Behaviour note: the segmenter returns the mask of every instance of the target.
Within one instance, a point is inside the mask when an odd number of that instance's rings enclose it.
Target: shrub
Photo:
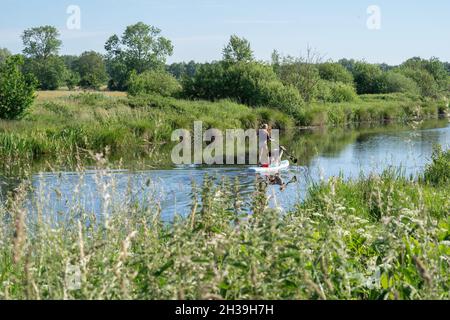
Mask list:
[[[231,64],[218,62],[218,63],[206,64],[200,67],[193,78],[184,81],[184,95],[189,98],[200,99],[205,99],[213,101],[224,99],[231,99],[250,106],[268,106],[278,108],[287,112],[291,112],[302,105],[303,101],[298,91],[292,86],[285,86],[279,79],[271,67],[257,62],[240,62]]]
[[[65,82],[65,83],[69,90],[73,90],[80,82],[80,77],[78,73],[73,71],[69,70],[66,77]]]
[[[405,76],[411,79],[416,83],[419,88],[420,92],[422,96],[431,97],[436,97],[439,92],[439,88],[435,80],[431,74],[427,71],[422,69],[402,68],[401,73]]]
[[[276,108],[289,114],[293,114],[302,104],[303,102],[299,92],[295,87],[291,86],[284,86],[281,82],[275,81],[265,83],[261,89],[261,93],[263,97],[263,105]]]
[[[226,73],[226,87],[228,90],[228,97],[235,99],[241,103],[252,106],[269,106],[287,110],[291,110],[301,105],[302,101],[299,92],[294,88],[290,86],[285,86],[279,80],[271,67],[258,63],[236,63],[229,68]]]
[[[305,102],[309,102],[313,101],[317,96],[318,92],[318,88],[320,81],[320,77],[318,69],[316,65],[312,63],[304,61],[300,59],[287,59],[279,68],[279,72],[281,81],[286,85],[291,85],[295,87],[300,93]]]
[[[35,87],[35,80],[22,74],[21,68],[24,62],[22,57],[18,56],[11,56],[6,59],[4,65],[0,66],[0,118],[5,119],[15,119],[22,115],[25,110],[33,103],[35,97],[34,93]]]
[[[424,178],[426,182],[435,185],[442,185],[450,183],[450,150],[443,151],[441,146],[435,146],[432,157],[432,164],[427,165],[424,173]]]
[[[357,95],[355,90],[353,86],[343,83],[339,82],[321,81],[318,88],[318,94],[317,98],[319,101],[335,103],[344,102],[351,102],[357,100]]]
[[[147,71],[143,73],[138,75],[134,72],[131,76],[128,85],[128,93],[132,96],[136,96],[142,94],[158,94],[165,97],[174,96],[181,92],[182,89],[180,83],[172,76],[168,73],[164,71]]]
[[[351,85],[355,84],[354,83],[353,75],[342,65],[338,63],[324,63],[318,65],[319,74],[321,79],[329,81],[340,82]]]
[[[394,93],[398,92],[405,93],[419,93],[419,89],[417,85],[413,80],[398,72],[392,71],[383,74],[380,82],[382,82],[382,93]]]
[[[362,62],[358,62],[354,64],[353,74],[358,94],[371,94],[382,93],[382,71],[379,66],[366,63]]]

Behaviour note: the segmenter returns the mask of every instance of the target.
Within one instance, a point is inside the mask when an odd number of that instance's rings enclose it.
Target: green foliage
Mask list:
[[[179,63],[173,63],[170,65],[166,67],[167,73],[168,72],[178,80],[181,80],[185,78],[191,78],[195,75],[196,71],[200,64],[197,63],[193,61],[191,61],[187,63],[183,62]]]
[[[43,26],[24,30],[22,37],[24,48],[23,52],[28,57],[25,61],[24,70],[25,73],[33,75],[38,81],[40,90],[54,90],[63,85],[68,76],[66,66],[63,59],[57,56],[62,43],[58,38],[59,34],[58,30],[52,26]]]
[[[277,108],[287,112],[291,112],[302,105],[302,99],[298,92],[293,87],[283,85],[279,80],[271,67],[257,62],[238,62],[233,64],[221,63],[207,64],[200,67],[192,79],[187,79],[184,83],[184,95],[190,98],[214,100],[218,100],[228,98],[250,106],[265,106]]]
[[[417,83],[413,80],[398,71],[388,71],[382,75],[381,85],[381,89],[382,93],[394,93],[398,92],[403,93],[419,94],[419,89]]]
[[[424,181],[433,185],[437,186],[441,186],[450,185],[450,150],[444,151],[441,146],[435,146],[432,157],[432,163],[426,166],[424,174]]]
[[[318,101],[335,103],[344,102],[350,102],[354,101],[358,99],[358,94],[357,96],[354,86],[350,85],[340,82],[324,81],[320,81],[318,88],[318,93],[316,98]]]
[[[88,89],[98,89],[107,82],[108,77],[103,57],[102,55],[93,51],[88,52],[84,52],[78,59],[73,62],[73,69],[79,74],[80,78],[79,84],[81,88]]]
[[[0,65],[4,63],[5,63],[6,59],[10,56],[11,56],[11,52],[8,49],[4,48],[0,48]]]
[[[253,52],[250,45],[249,41],[244,38],[240,38],[236,35],[232,35],[228,43],[223,50],[223,61],[229,63],[246,62],[250,62],[254,60]]]
[[[383,75],[382,71],[379,66],[362,62],[356,62],[353,67],[353,74],[355,81],[357,92],[359,94],[372,94],[383,93]]]
[[[48,195],[41,192],[30,193],[29,181],[19,185],[6,199],[10,207],[0,207],[0,216],[4,217],[0,226],[0,263],[1,277],[15,281],[0,281],[0,299],[62,299],[111,300],[115,299],[160,300],[179,298],[190,300],[224,299],[229,300],[392,300],[449,300],[450,267],[444,260],[449,256],[450,222],[448,218],[450,189],[437,188],[396,176],[389,172],[353,180],[334,178],[310,187],[306,201],[298,204],[294,210],[283,214],[267,207],[268,195],[263,182],[256,180],[254,193],[250,198],[252,210],[250,217],[242,207],[244,194],[238,180],[234,182],[224,179],[217,183],[211,177],[205,177],[202,186],[192,188],[192,212],[186,217],[178,216],[166,224],[162,219],[160,205],[152,191],[142,193],[142,205],[137,203],[133,193],[120,193],[110,186],[119,183],[103,157],[94,163],[98,179],[94,179],[94,192],[105,192],[99,196],[111,200],[111,214],[103,215],[80,211],[87,195],[74,191],[64,219],[50,219],[59,216],[59,206],[49,206]],[[72,288],[64,276],[70,262],[80,263],[80,288]],[[30,208],[31,216],[24,217],[21,209],[27,206],[29,196],[37,208],[45,208],[49,219],[39,219],[39,213]],[[68,128],[64,135],[68,141],[87,132],[76,128]],[[112,128],[105,128],[99,139],[101,144],[116,137]],[[49,191],[58,195],[64,178],[55,177],[55,188]],[[136,187],[145,191],[153,181],[149,180]],[[145,131],[146,127],[136,121],[133,126]],[[86,175],[86,168],[78,166],[81,176]]]
[[[133,96],[136,96],[142,94],[158,94],[162,96],[167,97],[174,96],[180,93],[182,89],[180,83],[172,76],[168,73],[162,70],[157,70],[153,71],[147,71],[141,74],[133,73],[130,78],[128,85],[128,93]]]
[[[439,90],[438,86],[433,77],[430,73],[425,70],[421,69],[415,69],[407,67],[401,69],[401,73],[405,76],[411,79],[416,83],[420,90],[420,94],[425,97],[437,97]]]
[[[321,80],[317,66],[311,62],[305,61],[302,59],[286,58],[283,62],[279,69],[279,76],[283,84],[293,86],[299,91],[300,95],[306,102],[310,102],[314,100],[318,93],[318,87]]]
[[[354,81],[352,73],[347,70],[342,64],[336,63],[323,63],[318,65],[319,74],[321,79],[329,81],[338,82],[345,83],[343,84],[353,85]]]
[[[23,58],[19,56],[11,56],[6,59],[4,64],[0,66],[0,118],[5,119],[15,119],[21,116],[24,112],[33,102],[35,97],[34,94],[34,88],[35,84],[33,79],[24,75],[21,70],[23,63]]]
[[[192,78],[187,78],[183,79],[183,93],[185,97],[192,99],[202,99],[214,101],[227,98],[228,94],[228,89],[226,86],[226,68],[224,64],[220,62],[216,62],[214,63],[207,63],[200,65],[195,74]]]
[[[136,24],[128,26],[120,39],[117,35],[110,36],[105,45],[107,64],[107,69],[111,79],[109,85],[110,89],[119,90],[124,90],[132,71],[134,71],[139,74],[145,71],[153,70],[164,67],[166,57],[172,55],[173,51],[173,47],[171,41],[161,36],[161,30],[155,27],[140,22]]]
[[[80,77],[78,73],[71,70],[68,70],[66,74],[65,84],[69,90],[74,90],[76,86],[78,86],[80,83]]]
[[[62,43],[58,38],[60,35],[58,31],[55,27],[51,26],[42,26],[24,30],[22,37],[24,48],[23,53],[31,58],[40,60],[44,60],[52,56],[57,56]]]
[[[45,59],[29,59],[31,58],[25,60],[24,71],[25,73],[33,75],[38,81],[39,89],[44,90],[55,90],[64,84],[68,76],[68,72],[65,65],[63,60],[57,56],[50,56]]]
[[[400,71],[406,76],[414,80],[419,87],[422,95],[428,97],[439,97],[448,93],[450,85],[448,74],[445,64],[440,61],[436,58],[432,58],[428,60],[421,59],[421,58],[416,57],[408,60],[400,66]]]

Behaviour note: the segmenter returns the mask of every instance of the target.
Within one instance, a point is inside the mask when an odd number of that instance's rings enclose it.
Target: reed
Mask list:
[[[181,299],[379,299],[449,299],[450,267],[450,223],[448,216],[450,209],[450,186],[446,180],[437,187],[426,179],[412,180],[393,172],[347,180],[334,178],[316,185],[311,184],[308,199],[286,215],[267,207],[267,194],[263,184],[257,184],[252,200],[252,212],[244,212],[238,203],[241,197],[236,182],[224,179],[217,182],[206,176],[202,186],[194,188],[192,211],[188,216],[177,216],[169,223],[161,222],[160,204],[149,194],[139,203],[128,193],[124,196],[116,194],[113,177],[108,169],[108,161],[100,154],[92,154],[96,160],[96,189],[104,200],[100,212],[83,211],[83,201],[78,188],[74,188],[72,204],[64,214],[49,206],[47,193],[35,188],[25,179],[9,194],[6,204],[0,207],[0,299]],[[435,158],[427,170],[441,165],[442,158]],[[80,185],[86,168],[79,166]],[[34,210],[26,202],[31,191]]]

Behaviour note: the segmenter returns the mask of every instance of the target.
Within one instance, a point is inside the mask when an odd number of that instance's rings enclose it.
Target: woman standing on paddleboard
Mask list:
[[[259,135],[259,161],[261,166],[264,167],[269,167],[270,163],[269,152],[268,143],[271,139],[271,132],[272,130],[268,124],[264,124],[261,129]]]

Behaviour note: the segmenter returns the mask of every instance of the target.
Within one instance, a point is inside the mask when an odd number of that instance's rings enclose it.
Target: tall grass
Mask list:
[[[159,203],[149,194],[142,203],[134,201],[131,193],[116,201],[114,182],[103,157],[97,155],[97,186],[104,203],[97,212],[84,212],[76,202],[64,215],[46,207],[48,196],[41,189],[35,190],[34,210],[29,210],[27,193],[34,187],[26,179],[11,193],[0,211],[0,298],[5,299],[449,299],[450,287],[450,186],[446,183],[437,188],[427,183],[409,180],[389,172],[349,181],[338,178],[312,186],[307,200],[290,213],[283,215],[267,206],[268,200],[265,184],[255,181],[255,192],[251,200],[251,213],[242,211],[242,197],[235,182],[223,180],[218,183],[207,177],[192,197],[192,211],[188,217],[177,217],[169,224],[162,223]],[[76,187],[72,197],[80,197]],[[79,172],[82,177],[84,170],[81,166]]]
[[[424,100],[421,98],[404,94],[382,94],[378,95],[361,95],[357,101],[353,102],[329,104],[330,103],[314,103],[304,108],[298,113],[297,118],[299,125],[304,126],[345,126],[351,124],[369,122],[377,123],[396,122],[402,122],[421,119],[435,119],[442,115],[447,113],[449,109],[449,104],[447,100],[438,101],[436,100]]]

